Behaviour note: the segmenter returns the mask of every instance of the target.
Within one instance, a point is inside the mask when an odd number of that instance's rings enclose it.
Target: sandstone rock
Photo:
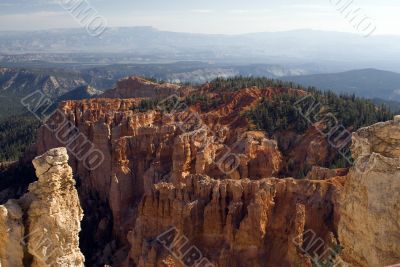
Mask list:
[[[134,223],[135,218],[130,211],[134,209],[146,190],[151,189],[152,184],[162,181],[183,182],[187,174],[206,173],[213,177],[222,179],[229,178],[238,179],[245,178],[258,179],[278,174],[281,167],[281,156],[276,144],[261,133],[250,133],[240,138],[245,131],[245,123],[233,131],[229,131],[235,121],[231,121],[231,114],[227,114],[228,118],[222,118],[217,114],[203,114],[188,110],[167,114],[158,111],[138,112],[132,109],[141,99],[91,99],[79,101],[65,101],[44,127],[39,128],[37,146],[38,153],[42,153],[54,147],[65,146],[69,148],[70,164],[82,183],[81,194],[84,202],[94,194],[98,194],[102,202],[108,202],[113,214],[114,234],[120,237],[122,243],[126,240],[127,226]],[[76,148],[84,147],[89,142],[104,155],[104,162],[97,168],[88,170],[84,160],[79,160],[75,152]],[[219,162],[231,153],[239,155],[240,167],[230,173],[224,172]],[[237,103],[246,108],[245,101],[240,101],[247,95],[241,95],[235,98]],[[83,138],[75,138],[72,134],[76,129]],[[200,120],[192,122],[192,118],[199,118]],[[259,101],[259,96],[250,101]],[[240,109],[234,112],[240,113]]]
[[[338,232],[340,244],[344,248],[341,254],[342,259],[354,266],[384,266],[400,263],[400,205],[400,157],[400,138],[398,134],[400,130],[400,123],[396,120],[383,123],[379,123],[359,130],[353,136],[353,144],[352,149],[355,165],[350,169],[340,202]]]
[[[394,121],[381,122],[371,126],[363,128],[359,130],[353,134],[352,154],[355,159],[365,156],[371,155],[373,152],[381,154],[383,156],[391,158],[400,158],[400,132],[399,134],[400,121],[396,120],[392,120]]]
[[[335,155],[326,139],[319,132],[316,124],[301,135],[289,131],[278,133],[274,138],[278,140],[283,153],[278,148],[277,142],[264,133],[248,130],[248,121],[241,115],[265,98],[270,98],[279,93],[305,95],[303,91],[281,88],[249,88],[227,94],[223,104],[206,111],[195,105],[169,113],[159,110],[140,112],[133,110],[142,99],[98,99],[64,102],[38,134],[37,148],[40,154],[54,147],[67,146],[70,163],[80,182],[80,195],[94,224],[90,224],[97,247],[91,263],[98,265],[106,263],[113,266],[184,266],[178,250],[170,251],[154,240],[172,226],[188,239],[188,245],[195,245],[205,258],[217,266],[311,266],[319,263],[314,258],[334,256],[341,246],[344,250],[335,262],[345,261],[357,266],[369,266],[394,263],[398,258],[398,186],[396,181],[400,142],[398,121],[382,123],[361,130],[354,135],[353,152],[356,164],[346,177],[346,170],[329,170],[316,167],[330,161]],[[176,86],[160,85],[136,78],[128,78],[108,93],[110,97],[149,97],[183,93]],[[88,141],[103,154],[105,161],[97,168],[88,168],[72,148],[82,146]],[[310,170],[307,179],[299,181],[290,178],[278,179],[273,176],[306,174]],[[46,175],[48,160],[43,159],[37,170],[39,175]],[[86,139],[74,139],[68,124],[76,128]],[[54,154],[55,162],[65,160]],[[322,241],[322,245],[314,245],[313,241]],[[204,87],[204,94],[213,89]],[[57,164],[53,170],[61,170]]]
[[[149,261],[150,254],[154,266],[160,266],[171,254],[156,241],[150,242],[146,240],[154,240],[173,225],[188,239],[189,245],[195,245],[208,260],[217,266],[290,266],[294,263],[304,266],[311,266],[311,256],[300,249],[303,245],[303,241],[298,244],[294,241],[297,236],[301,235],[307,230],[312,230],[328,245],[335,226],[322,223],[332,216],[336,202],[336,197],[341,187],[341,182],[333,180],[328,183],[323,182],[299,181],[291,179],[280,180],[272,178],[253,181],[246,179],[238,181],[234,180],[215,180],[203,175],[189,175],[186,180],[186,185],[178,187],[168,183],[158,183],[150,195],[145,195],[139,208],[140,212],[133,231],[129,235],[129,239],[132,245],[130,256],[131,260],[140,266]]]
[[[14,200],[10,200],[4,205],[0,206],[0,267],[12,267],[23,266],[23,262],[24,254],[22,243],[24,235],[25,228],[23,224],[23,218],[22,220],[23,213],[18,203]]]
[[[193,266],[187,262],[195,253],[206,267],[208,263],[220,267],[237,266],[310,266],[320,265],[331,257],[336,266],[378,266],[400,262],[399,255],[399,186],[400,128],[399,119],[365,128],[354,134],[352,151],[356,162],[349,175],[345,169],[331,170],[319,167],[335,157],[329,144],[314,125],[301,135],[291,131],[280,132],[270,137],[260,131],[250,131],[244,113],[256,105],[264,98],[271,98],[278,94],[306,95],[305,91],[283,88],[249,88],[225,94],[224,103],[204,111],[200,104],[178,109],[171,113],[159,110],[140,112],[135,109],[143,97],[164,97],[172,94],[185,95],[188,88],[167,84],[157,84],[138,78],[127,78],[102,96],[112,98],[63,102],[57,111],[39,131],[36,150],[43,155],[33,160],[38,180],[29,187],[29,192],[19,200],[11,200],[0,208],[0,266],[83,266],[83,256],[78,247],[78,236],[82,214],[72,173],[76,173],[81,201],[87,215],[83,224],[86,228],[81,240],[88,256],[87,265],[123,267],[142,266]],[[171,247],[167,247],[157,239],[172,229],[180,239]],[[104,160],[97,166],[90,162],[91,156],[88,147],[99,152]],[[218,95],[209,85],[201,88],[201,92],[213,96]],[[286,176],[308,173],[307,179],[297,180]],[[138,97],[127,99],[118,97]]]
[[[349,170],[345,168],[337,169],[330,169],[317,166],[313,166],[309,172],[307,174],[306,179],[313,180],[325,180],[334,177],[339,176],[343,176],[347,175],[348,171]]]
[[[270,98],[277,94],[284,93],[304,95],[304,91],[281,88],[249,88],[229,94],[226,101],[216,108],[206,111],[196,106],[175,110],[170,113],[157,110],[145,112],[139,112],[133,108],[141,102],[140,98],[124,99],[95,99],[63,102],[58,110],[38,132],[37,147],[38,153],[42,153],[54,147],[67,146],[69,155],[69,162],[80,183],[80,196],[89,226],[94,236],[105,237],[109,226],[112,231],[111,239],[96,239],[97,251],[103,251],[108,243],[116,239],[119,249],[130,247],[126,234],[135,227],[140,208],[138,207],[144,197],[152,194],[154,185],[165,182],[177,188],[184,187],[191,175],[206,175],[216,180],[233,180],[240,181],[244,179],[256,180],[281,175],[287,168],[287,160],[278,149],[277,143],[261,131],[249,131],[247,119],[242,114],[256,105],[264,98]],[[291,167],[294,171],[307,159],[307,164],[317,164],[325,162],[329,154],[322,137],[313,129],[303,138],[295,134],[287,139],[291,143],[301,142],[301,146],[296,146],[293,153],[299,156]],[[114,93],[120,89],[127,94],[134,92],[133,96],[150,96],[162,86],[132,78],[122,81]],[[88,168],[84,161],[76,155],[75,148],[80,148],[89,143],[105,157],[103,163],[96,168]],[[258,244],[264,240],[264,228],[268,217],[265,212],[256,218],[262,221],[251,223],[240,239],[243,244],[249,239]],[[259,196],[250,210],[258,211],[263,209],[261,202],[270,197],[267,192],[259,192]],[[231,250],[226,249],[219,254],[223,262],[230,257]],[[107,230],[98,222],[105,217],[110,219]],[[221,221],[205,220],[219,229],[223,227]],[[240,207],[232,206],[232,213],[240,217],[242,213]],[[209,206],[205,214],[215,214],[217,207]],[[98,264],[99,256],[93,253],[90,258]],[[234,231],[226,230],[228,239],[232,240]],[[235,188],[235,197],[242,190],[239,184]],[[256,234],[248,233],[252,227],[258,229]],[[83,138],[74,138],[74,132],[78,132]],[[94,203],[102,208],[97,210],[93,208]],[[164,91],[171,94],[170,88]],[[162,261],[171,262],[164,257]],[[225,205],[222,210],[230,207]],[[193,223],[188,219],[187,224]],[[118,265],[119,261],[112,264]]]
[[[29,263],[25,263],[25,266],[60,266],[75,267],[84,266],[84,258],[79,248],[79,240],[80,222],[83,216],[75,186],[75,182],[72,176],[72,169],[67,165],[68,157],[66,148],[55,148],[36,158],[33,162],[39,180],[31,184],[27,193],[20,200],[11,200],[3,206],[0,206],[0,261],[3,267],[8,266],[13,267],[24,266],[22,262],[26,256],[30,258]]]

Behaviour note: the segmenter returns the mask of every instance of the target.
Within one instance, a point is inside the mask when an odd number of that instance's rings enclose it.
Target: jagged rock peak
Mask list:
[[[55,148],[34,159],[33,162],[38,180],[29,186],[29,192],[18,200],[10,200],[4,205],[0,206],[0,266],[5,267],[30,266],[35,267],[49,266],[64,267],[84,267],[84,258],[79,248],[79,237],[80,225],[83,215],[72,174],[72,170],[68,163],[68,156],[66,148]]]
[[[383,122],[377,123],[371,126],[366,127],[358,130],[353,136],[352,154],[354,159],[357,159],[363,156],[367,156],[373,153],[377,153],[383,156],[390,158],[400,158],[400,116],[395,116],[394,120]]]

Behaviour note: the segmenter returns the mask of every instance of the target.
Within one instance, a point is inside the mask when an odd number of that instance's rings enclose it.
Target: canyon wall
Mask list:
[[[139,207],[139,212],[134,229],[128,234],[132,247],[129,256],[130,262],[141,266],[190,266],[190,256],[184,256],[185,249],[179,250],[184,244],[177,246],[175,255],[155,239],[172,227],[188,239],[187,248],[194,245],[209,262],[215,266],[293,266],[312,266],[313,252],[321,253],[325,250],[336,245],[335,230],[336,226],[333,217],[338,195],[344,179],[338,178],[328,181],[315,181],[267,178],[255,181],[247,179],[237,180],[216,180],[204,175],[189,175],[184,184],[160,183],[155,185],[151,193],[145,195]],[[316,235],[322,244],[312,244],[311,235]]]
[[[75,181],[72,176],[72,168],[67,164],[68,156],[66,148],[56,148],[34,159],[33,164],[36,170],[38,181],[31,184],[27,193],[18,200],[10,200],[4,205],[0,206],[0,267],[19,267],[23,266],[42,267],[46,266],[73,267],[84,267],[84,258],[79,248],[79,239],[80,223],[83,213],[79,203],[78,194],[75,188]]]
[[[290,148],[290,153],[283,155],[276,141],[263,132],[248,130],[249,123],[242,114],[265,98],[278,94],[293,94],[304,95],[304,91],[281,88],[249,88],[230,93],[225,102],[206,112],[197,104],[170,112],[159,109],[138,112],[139,99],[97,99],[63,102],[57,111],[39,131],[37,141],[38,154],[62,145],[68,148],[69,160],[76,177],[81,202],[85,211],[83,239],[87,266],[100,266],[107,264],[115,267],[146,266],[183,266],[201,254],[202,266],[302,266],[323,265],[335,261],[342,267],[347,262],[355,266],[373,266],[378,263],[396,263],[399,253],[396,221],[399,217],[396,194],[396,164],[398,147],[395,135],[389,137],[381,133],[397,130],[396,121],[371,127],[380,131],[361,129],[354,137],[353,153],[356,163],[347,176],[347,169],[329,170],[320,168],[332,155],[328,143],[312,125],[302,136],[291,131],[281,133],[283,147]],[[142,97],[156,94],[152,85],[142,92],[140,79],[131,79],[123,92],[128,96]],[[183,246],[171,246],[158,240],[172,228],[189,242]],[[293,170],[312,169],[304,180],[281,177],[287,173],[289,157]],[[366,157],[371,159],[392,158],[386,170],[378,164],[376,171],[373,162],[362,160]],[[100,152],[103,157],[100,165],[90,161],[91,151]],[[193,253],[185,254],[187,249],[194,245]],[[386,224],[378,224],[378,219],[387,220]],[[382,226],[387,224],[387,234]],[[369,248],[376,252],[368,253]]]
[[[260,102],[262,98],[285,93],[304,95],[304,91],[280,88],[250,88],[231,93],[226,102],[212,110],[205,112],[195,105],[184,108],[174,106],[174,112],[168,112],[158,109],[140,112],[135,109],[140,103],[141,99],[97,99],[63,102],[57,111],[39,131],[37,142],[38,154],[54,147],[65,146],[69,150],[70,163],[79,182],[79,191],[82,205],[87,215],[84,219],[93,232],[88,239],[100,246],[92,257],[86,260],[94,264],[112,262],[116,265],[139,260],[139,256],[129,253],[133,240],[127,237],[128,233],[134,229],[141,212],[142,199],[154,194],[154,186],[165,181],[174,187],[180,184],[184,185],[190,177],[208,176],[212,184],[225,179],[236,180],[240,185],[242,179],[258,180],[270,177],[276,177],[288,167],[275,140],[270,139],[263,131],[249,131],[248,122],[241,114]],[[325,162],[329,156],[327,148],[329,144],[312,128],[303,137],[290,135],[284,138],[301,140],[293,150],[297,152],[293,167],[312,165]],[[296,200],[300,210],[305,209],[307,220],[317,216],[320,224],[333,214],[334,196],[339,189],[342,183],[317,183],[309,185],[311,192],[307,192],[307,185],[293,189],[299,197],[304,193],[326,202],[326,206],[320,216],[315,215],[314,207],[309,210],[307,205],[323,205],[319,203],[311,204],[306,201]],[[105,157],[100,166],[91,166],[82,155],[89,151],[90,144]],[[246,202],[241,204],[236,199],[232,205],[242,205],[240,217],[247,213],[247,205],[256,198],[256,192],[252,192]],[[225,205],[217,208],[221,210],[223,219],[219,222],[222,230],[231,200],[221,196],[221,201],[226,201]],[[322,235],[333,240],[335,235],[333,226],[327,226]],[[274,181],[271,190],[281,192],[268,195],[272,202],[277,201],[274,196],[284,194],[284,189],[276,189]],[[135,85],[129,89],[142,97],[140,86]],[[293,231],[290,229],[278,229],[279,234],[274,237],[277,241],[284,231]],[[269,213],[276,208],[273,204],[263,208]],[[236,218],[235,227],[239,227],[240,222],[242,218]],[[292,244],[286,240],[281,250]],[[235,249],[229,248],[226,253],[234,253]],[[257,242],[266,242],[265,235]],[[252,250],[258,255],[262,249]],[[209,200],[205,197],[203,206],[207,204]],[[283,211],[285,217],[292,211]],[[110,227],[112,231],[111,237],[108,233]],[[318,150],[313,149],[319,143]],[[286,188],[284,184],[277,187]],[[232,229],[230,235],[237,230]],[[258,256],[252,256],[255,261]],[[198,211],[199,216],[204,212]],[[204,232],[211,230],[206,228]]]

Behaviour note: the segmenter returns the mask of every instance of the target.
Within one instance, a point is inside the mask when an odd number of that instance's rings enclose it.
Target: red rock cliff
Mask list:
[[[318,255],[337,243],[336,220],[337,197],[343,185],[343,178],[333,178],[322,181],[283,179],[272,178],[285,173],[287,162],[278,148],[276,141],[269,139],[262,131],[248,131],[248,122],[242,113],[260,102],[262,98],[281,93],[304,94],[304,91],[280,88],[250,88],[229,94],[225,102],[207,111],[203,111],[196,105],[170,113],[157,109],[145,112],[135,110],[141,99],[98,99],[64,102],[38,133],[37,146],[38,154],[54,147],[67,146],[70,156],[70,162],[79,183],[79,193],[92,234],[88,237],[99,246],[87,262],[94,265],[111,263],[115,266],[179,266],[180,261],[151,241],[169,227],[174,226],[202,251],[204,257],[217,266],[291,266],[297,262],[300,266],[311,266],[310,249]],[[292,152],[295,166],[323,164],[329,156],[326,142],[312,126],[304,135],[289,134],[285,138],[295,144]],[[84,157],[91,145],[104,159],[99,166]],[[322,240],[324,245],[316,250],[309,239],[302,236],[311,233]],[[147,95],[133,86],[133,96],[143,97]]]

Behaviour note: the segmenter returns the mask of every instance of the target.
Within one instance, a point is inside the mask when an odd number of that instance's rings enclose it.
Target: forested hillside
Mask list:
[[[36,129],[40,126],[40,122],[34,117],[29,115],[23,115],[19,116],[15,116],[9,117],[5,119],[0,120],[0,162],[5,161],[10,161],[17,160],[29,145],[33,143],[35,139],[36,135]]]

